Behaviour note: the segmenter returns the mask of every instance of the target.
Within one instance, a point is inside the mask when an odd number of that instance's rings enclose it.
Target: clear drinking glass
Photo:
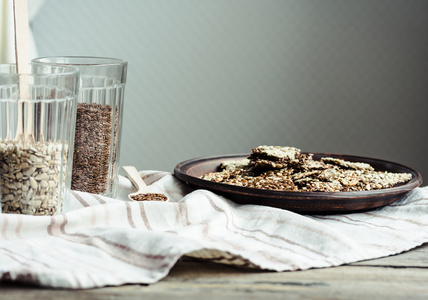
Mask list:
[[[16,65],[12,64],[0,65],[0,196],[2,213],[9,213],[33,215],[53,215],[61,212],[68,203],[70,191],[76,109],[76,102],[79,83],[79,72],[77,68],[60,66],[43,66],[31,65],[31,74],[16,74]]]
[[[127,62],[120,59],[110,58],[70,56],[72,57],[47,57],[34,59],[33,63],[52,65],[63,65],[77,67],[80,71],[80,89],[77,106],[72,182],[71,188],[75,190],[108,196],[115,197],[117,193],[123,109],[127,69]]]

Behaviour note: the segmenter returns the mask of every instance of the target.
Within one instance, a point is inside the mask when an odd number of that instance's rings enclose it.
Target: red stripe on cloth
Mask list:
[[[150,185],[158,181],[164,177],[166,175],[170,175],[169,173],[165,172],[156,172],[147,175],[141,178],[145,181],[147,185]]]
[[[364,214],[369,215],[378,218],[382,218],[395,221],[401,221],[416,225],[421,226],[428,226],[428,223],[424,223],[420,222],[410,219],[395,218],[388,216],[378,214],[374,213],[369,213],[367,212]]]
[[[226,229],[233,233],[241,236],[245,238],[248,238],[269,246],[274,247],[281,250],[288,251],[309,259],[309,257],[295,250],[288,247],[279,246],[272,243],[267,242],[257,237],[247,234],[243,234],[244,231],[253,233],[257,231],[263,234],[267,235],[267,233],[261,230],[255,230],[251,231],[244,228],[238,227],[234,224],[233,220],[231,221],[227,213],[222,209],[215,204],[211,197],[205,195],[208,199],[211,205],[215,210],[224,214],[226,218]],[[268,260],[272,262],[278,262],[289,265],[294,269],[298,269],[298,266],[293,263],[293,262],[289,260],[285,260],[279,257],[274,257],[264,252],[259,252],[259,256],[260,255],[264,257]],[[237,245],[234,245],[234,248],[238,249],[240,248],[242,249],[242,246],[237,247]],[[308,248],[309,252],[317,253],[311,249]],[[303,245],[297,244],[295,245],[305,248]],[[234,227],[238,230],[232,230],[231,227]],[[287,241],[286,238],[282,240]],[[248,250],[246,247],[244,250]]]
[[[8,220],[9,219],[5,217],[3,218],[2,227],[2,235],[3,239],[7,240],[8,239],[7,234]]]
[[[95,199],[101,204],[106,204],[106,201],[101,198],[100,196],[96,195],[92,195],[94,199]]]
[[[146,213],[144,203],[140,203],[139,205],[140,211],[140,215],[143,222],[145,226],[148,230],[153,230],[148,219],[148,217]]]
[[[73,196],[81,203],[83,207],[86,207],[91,206],[79,195],[77,195],[79,194],[73,191],[72,192]]]
[[[18,221],[17,228],[16,226],[15,232],[16,236],[18,239],[22,239],[21,235],[22,221],[22,216],[20,215],[17,216]]]
[[[56,222],[54,217],[51,222],[52,223],[48,226],[50,234],[64,239],[68,241],[83,244],[97,248],[107,253],[116,259],[124,262],[128,264],[153,270],[167,267],[169,263],[162,264],[162,261],[167,257],[163,255],[155,255],[141,252],[127,245],[105,239],[105,238],[99,235],[89,235],[78,233],[70,234],[66,232],[65,227],[68,222],[66,215],[62,215],[64,217],[62,222]],[[161,263],[161,265],[154,266],[149,262],[157,262]],[[120,255],[120,251],[128,253],[125,255]]]
[[[400,231],[400,228],[395,228],[388,226],[375,224],[367,222],[360,220],[353,219],[349,217],[345,216],[341,216],[337,218],[332,217],[318,216],[317,217],[318,219],[327,220],[331,220],[335,222],[349,225],[354,226],[356,225],[359,226],[371,229],[375,229],[375,227],[377,231],[380,229],[384,229],[386,230],[382,230],[382,234],[385,234],[396,238],[402,240],[406,240],[402,235],[398,234],[397,235],[397,231]],[[346,221],[346,219],[348,220],[350,221]]]
[[[130,223],[131,228],[136,228],[135,224],[132,217],[132,211],[131,206],[129,202],[125,202],[126,210],[127,214],[127,218],[129,225]]]
[[[240,231],[251,233],[260,233],[270,238],[272,238],[280,240],[288,244],[300,247],[307,250],[307,251],[312,252],[319,255],[326,256],[326,255],[321,252],[313,250],[313,249],[306,246],[285,238],[282,236],[269,234],[263,230],[259,229],[252,229],[252,230],[237,226],[234,220],[233,215],[231,215],[231,225]],[[292,250],[291,249],[282,247],[272,243],[269,243],[253,236],[247,235],[240,233],[240,235],[254,239],[267,245],[271,247],[274,247],[290,251],[297,253],[301,255],[301,254],[296,251]],[[227,219],[228,217],[226,213],[226,212],[216,205],[213,200],[209,197],[207,196],[209,199],[210,203],[213,207],[215,209],[220,212],[223,212],[226,216]]]

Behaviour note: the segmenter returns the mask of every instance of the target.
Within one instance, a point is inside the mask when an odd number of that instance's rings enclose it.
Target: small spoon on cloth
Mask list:
[[[159,193],[150,193],[149,189],[139,174],[136,168],[132,166],[124,166],[123,169],[128,177],[137,189],[137,192],[129,194],[128,198],[133,201],[160,201],[164,202],[168,201],[168,197],[166,195]]]

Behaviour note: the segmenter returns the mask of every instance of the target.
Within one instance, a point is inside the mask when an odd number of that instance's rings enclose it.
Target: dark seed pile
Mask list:
[[[131,198],[136,201],[167,201],[168,199],[165,195],[157,193],[148,193],[146,194],[142,194],[132,195]]]
[[[109,180],[111,176],[109,168],[110,154],[112,158],[112,164],[115,164],[115,150],[117,126],[117,112],[113,115],[111,106],[109,105],[78,103],[77,108],[74,149],[72,179],[71,189],[97,194],[104,194],[109,188]]]

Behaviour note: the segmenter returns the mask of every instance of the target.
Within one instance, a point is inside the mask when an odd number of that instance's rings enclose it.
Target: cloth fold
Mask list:
[[[337,266],[343,264],[397,254],[428,242],[428,187],[418,188],[402,199],[386,207],[367,212],[341,215],[309,216],[275,208],[255,205],[240,205],[206,190],[193,190],[168,172],[146,171],[140,173],[153,191],[165,193],[171,202],[129,202],[126,195],[136,190],[126,178],[120,177],[119,195],[116,199],[80,192],[72,191],[69,211],[52,217],[0,214],[0,280],[10,280],[61,288],[90,288],[131,283],[146,284],[157,282],[166,276],[178,259],[185,255],[216,262],[277,271],[290,271]]]

